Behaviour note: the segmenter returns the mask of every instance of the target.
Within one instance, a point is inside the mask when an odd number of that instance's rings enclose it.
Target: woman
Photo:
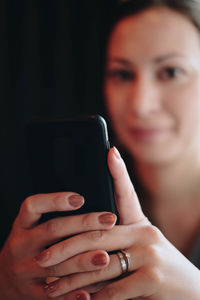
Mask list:
[[[180,0],[146,0],[130,1],[122,3],[108,40],[105,82],[105,94],[107,110],[119,144],[129,153],[130,161],[129,167],[138,178],[142,187],[138,192],[148,218],[144,215],[122,159],[116,148],[111,149],[108,156],[108,164],[113,177],[117,204],[120,217],[120,225],[115,226],[116,217],[109,213],[98,213],[53,220],[41,225],[36,225],[41,214],[49,211],[78,209],[85,202],[80,195],[68,192],[49,195],[36,195],[25,200],[0,257],[0,298],[5,300],[16,299],[97,299],[149,299],[153,300],[178,299],[200,299],[200,264],[192,254],[195,248],[200,252],[197,244],[200,218],[200,189],[199,185],[200,171],[199,159],[200,139],[200,42],[199,38],[200,24],[200,1]],[[46,246],[57,240],[75,234],[75,236],[54,245],[45,250]],[[54,282],[44,286],[45,277],[62,277]],[[157,227],[150,224],[150,219]]]

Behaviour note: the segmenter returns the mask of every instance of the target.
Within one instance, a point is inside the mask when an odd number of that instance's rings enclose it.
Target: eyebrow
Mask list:
[[[175,53],[171,53],[171,54],[164,55],[157,57],[154,59],[153,60],[154,63],[160,63],[166,60],[179,57],[179,58],[183,58],[185,56],[180,54]],[[114,62],[122,64],[126,66],[131,66],[133,63],[130,61],[126,59],[118,57],[114,57],[116,58],[111,58],[109,59],[108,57],[108,61],[110,62]]]
[[[117,58],[108,58],[107,61],[110,62],[114,62],[122,64],[128,66],[132,65],[132,62],[128,60],[121,58],[115,57]]]
[[[154,61],[155,63],[159,63],[166,60],[174,58],[184,58],[184,55],[176,53],[172,53],[170,54],[165,55],[155,58]]]

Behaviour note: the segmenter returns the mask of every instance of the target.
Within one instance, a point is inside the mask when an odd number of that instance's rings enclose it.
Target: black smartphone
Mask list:
[[[105,121],[100,115],[74,119],[47,121],[38,121],[27,125],[26,135],[27,137],[28,155],[31,173],[32,190],[32,194],[68,191],[76,192],[84,196],[85,200],[85,204],[77,211],[49,213],[42,216],[41,222],[51,218],[65,215],[80,214],[91,212],[105,211],[109,211],[117,214],[114,197],[113,184],[107,163],[107,155],[110,147],[108,137],[107,126]]]

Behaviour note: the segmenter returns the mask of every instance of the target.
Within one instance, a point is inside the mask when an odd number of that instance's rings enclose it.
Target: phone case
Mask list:
[[[28,153],[31,171],[32,181],[32,194],[68,191],[76,192],[84,196],[85,200],[84,206],[76,211],[65,212],[49,213],[43,216],[41,222],[50,218],[59,216],[101,211],[110,211],[117,214],[114,198],[113,185],[112,179],[107,166],[107,155],[110,147],[108,137],[106,122],[102,117],[97,115],[79,119],[75,119],[48,121],[40,121],[34,122],[28,125],[26,130]]]

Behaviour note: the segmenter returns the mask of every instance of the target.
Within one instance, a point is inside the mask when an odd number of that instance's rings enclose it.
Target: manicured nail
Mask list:
[[[105,255],[106,254],[101,253],[96,255],[92,258],[92,263],[97,266],[101,266],[106,264],[107,263],[107,259]]]
[[[49,259],[50,255],[50,252],[47,250],[44,251],[36,256],[35,258],[36,262],[40,264],[45,262]]]
[[[55,292],[58,286],[58,283],[56,282],[52,282],[52,283],[47,285],[44,287],[46,294],[49,294]]]
[[[114,151],[114,154],[117,159],[121,159],[121,156],[117,148],[115,147],[113,147]]]
[[[76,208],[77,208],[83,205],[84,203],[84,197],[80,195],[72,195],[69,197],[69,201],[70,205]]]
[[[103,213],[103,214],[99,216],[99,222],[104,225],[111,225],[115,223],[116,221],[116,216],[114,214],[110,213]]]
[[[87,298],[85,294],[81,293],[80,293],[76,295],[75,298],[77,300],[87,300]]]

